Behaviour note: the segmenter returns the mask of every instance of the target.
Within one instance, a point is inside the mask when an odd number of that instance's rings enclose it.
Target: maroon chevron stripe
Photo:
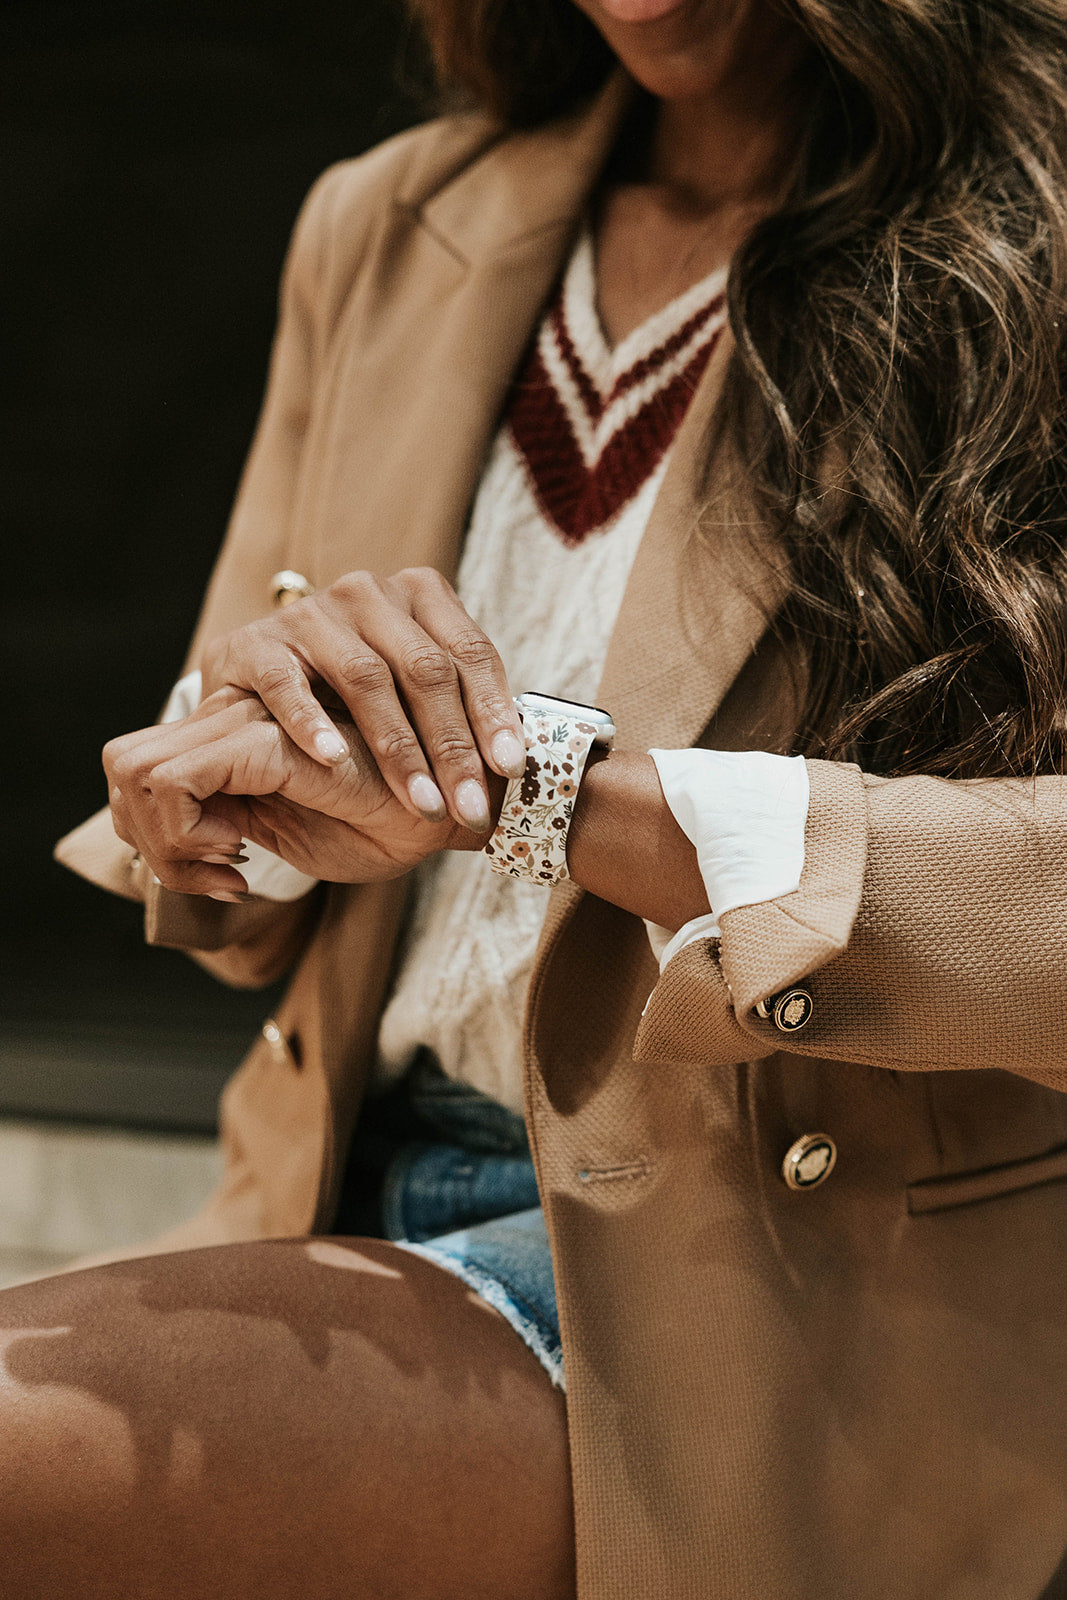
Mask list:
[[[643,382],[657,370],[665,366],[678,354],[705,323],[709,322],[721,312],[725,303],[725,296],[721,294],[692,317],[660,346],[636,363],[617,378],[605,403],[604,409],[624,394]]]
[[[722,332],[720,323],[677,375],[654,395],[608,440],[593,468],[587,468],[562,401],[535,345],[512,395],[507,415],[510,431],[526,467],[531,487],[541,512],[567,545],[574,546],[615,518],[657,468],[674,437]],[[660,364],[671,357],[656,352],[646,360]],[[707,307],[698,322],[710,315]]]
[[[606,397],[600,393],[578,354],[565,319],[564,298],[561,292],[550,312],[551,333],[577,390],[591,425],[595,427],[606,409],[614,402],[671,361],[697,333],[703,325],[719,315],[725,305],[725,295],[721,294],[694,314],[663,343],[618,376]]]
[[[603,413],[606,403],[587,371],[576,350],[565,319],[563,294],[560,293],[550,314],[551,331],[591,423],[594,427]],[[551,383],[546,370],[542,366],[547,381]]]

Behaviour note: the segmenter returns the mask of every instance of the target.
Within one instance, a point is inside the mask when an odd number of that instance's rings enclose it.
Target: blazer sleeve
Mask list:
[[[383,163],[365,159],[330,167],[310,190],[295,224],[282,275],[278,322],[271,355],[266,395],[224,543],[216,564],[185,666],[198,665],[205,642],[265,614],[271,608],[270,578],[288,564],[294,507],[318,380],[336,313],[336,278],[351,282],[351,272],[338,273],[332,261],[338,193],[343,193],[350,223],[352,198],[373,202],[377,195],[359,196],[361,168],[371,167],[370,190]],[[240,986],[257,986],[271,981],[294,961],[314,920],[315,893],[295,904],[254,897],[237,907],[164,889],[144,872],[134,852],[115,835],[106,807],[61,840],[54,851],[58,861],[110,891],[145,902],[147,942],[191,950],[217,977]],[[359,249],[349,249],[345,267],[355,266]],[[374,205],[367,203],[368,220],[373,220]]]
[[[805,862],[798,889],[772,900],[723,913],[721,941],[700,941],[671,959],[650,997],[636,1040],[635,1060],[693,1060],[710,1065],[757,1059],[781,1050],[902,1070],[1001,1068],[1067,1091],[1067,779],[951,781],[927,776],[880,779],[844,763],[809,761],[811,798],[805,835]],[[801,981],[814,1001],[810,1021],[795,1033],[783,1033],[755,1013],[756,1004]]]

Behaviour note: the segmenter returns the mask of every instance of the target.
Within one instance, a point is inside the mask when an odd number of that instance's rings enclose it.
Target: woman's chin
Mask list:
[[[732,0],[635,0],[575,0],[578,5],[596,25],[631,76],[652,95],[668,100],[700,97],[713,89],[721,76],[724,49],[728,54],[737,20],[747,10]]]

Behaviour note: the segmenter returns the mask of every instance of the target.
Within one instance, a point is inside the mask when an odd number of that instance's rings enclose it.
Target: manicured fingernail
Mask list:
[[[435,783],[426,774],[416,774],[408,782],[408,793],[413,805],[428,819],[434,821],[443,821],[447,814],[444,799]]]
[[[497,766],[510,777],[520,777],[525,770],[526,754],[524,747],[515,734],[507,730],[501,730],[494,736],[491,746],[492,757]]]
[[[320,758],[332,764],[338,764],[347,758],[349,754],[349,748],[338,735],[328,730],[322,730],[316,734],[313,742],[315,750]]]
[[[219,891],[210,893],[210,898],[217,901],[236,904],[240,904],[244,897],[236,893],[225,891]]]
[[[207,863],[225,865],[238,865],[246,863],[249,859],[247,855],[236,853],[231,854],[222,852],[218,852],[206,855],[200,859]]]
[[[455,799],[456,808],[462,821],[475,832],[484,832],[489,829],[491,822],[486,794],[477,780],[469,779],[463,781],[457,789]]]

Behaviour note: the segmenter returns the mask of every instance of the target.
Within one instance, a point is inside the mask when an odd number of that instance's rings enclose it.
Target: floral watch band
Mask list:
[[[527,750],[526,769],[522,776],[509,781],[496,829],[484,849],[494,871],[549,886],[568,879],[566,845],[576,797],[589,752],[594,742],[609,747],[615,730],[604,713],[566,702],[546,701],[544,708],[524,705],[522,695],[515,701],[522,714]]]

